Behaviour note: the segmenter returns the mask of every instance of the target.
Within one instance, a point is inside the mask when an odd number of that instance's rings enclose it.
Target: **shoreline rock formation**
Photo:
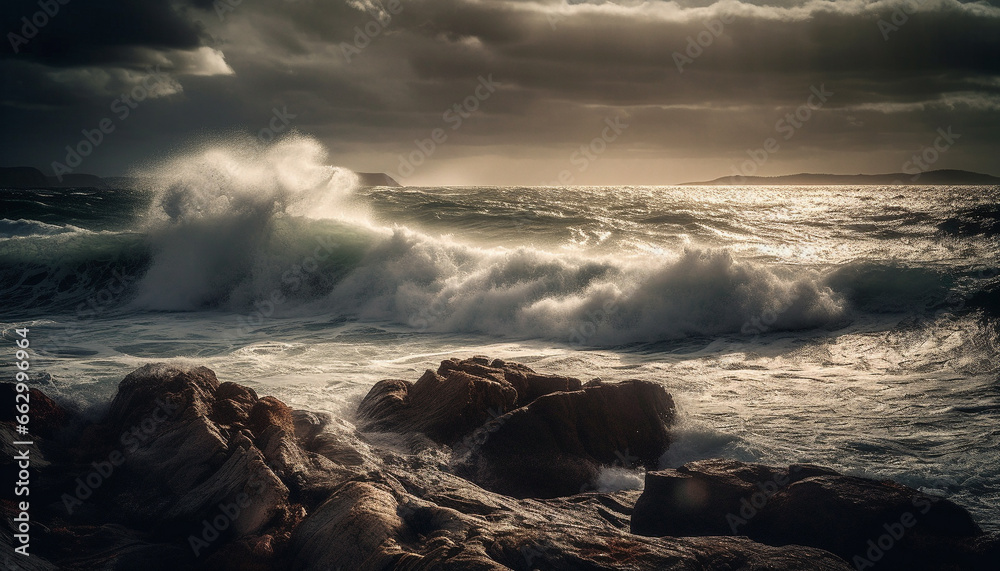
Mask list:
[[[850,477],[816,466],[771,467],[726,460],[698,461],[674,470],[656,470],[659,457],[669,445],[675,405],[660,385],[638,381],[611,383],[540,374],[523,365],[477,357],[447,360],[416,382],[389,380],[376,383],[359,407],[356,425],[326,413],[292,409],[279,400],[233,382],[221,382],[210,369],[147,365],[126,376],[101,421],[89,423],[65,410],[39,392],[31,397],[38,419],[31,468],[32,557],[10,561],[22,569],[318,570],[687,569],[847,570],[856,568],[855,550],[884,523],[905,530],[874,564],[876,569],[996,569],[1000,536],[982,532],[965,509],[897,484]],[[645,491],[598,492],[588,485],[599,471],[610,468],[647,468]],[[0,543],[12,554],[14,502],[4,499]],[[5,448],[15,439],[11,419],[0,415]],[[924,514],[912,498],[934,504]],[[8,453],[2,471],[15,470]],[[768,489],[764,504],[754,494]],[[754,510],[741,512],[745,499]]]

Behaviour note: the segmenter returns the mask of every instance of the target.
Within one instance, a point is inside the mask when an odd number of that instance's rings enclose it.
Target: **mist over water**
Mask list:
[[[51,377],[46,390],[84,406],[107,397],[124,374],[153,359],[208,365],[223,379],[245,383],[297,406],[329,410],[349,419],[358,398],[381,377],[414,378],[445,356],[477,354],[524,361],[539,370],[610,379],[641,378],[665,383],[681,407],[680,439],[663,459],[664,466],[713,455],[777,463],[812,461],[853,473],[889,477],[917,486],[941,486],[989,527],[1000,528],[1000,454],[995,450],[1000,403],[997,321],[999,188],[993,187],[818,187],[358,188],[356,176],[340,168],[313,139],[294,135],[266,148],[249,141],[217,143],[180,154],[143,173],[141,186],[110,191],[3,191],[4,219],[0,221],[0,292],[5,300],[4,327],[30,323],[40,352],[37,366]],[[609,484],[642,481],[627,474],[609,474]]]

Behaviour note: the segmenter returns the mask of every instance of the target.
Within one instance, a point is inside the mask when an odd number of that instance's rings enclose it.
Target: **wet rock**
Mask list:
[[[554,375],[542,375],[521,364],[492,360],[485,357],[474,357],[466,360],[452,359],[443,361],[436,372],[428,370],[416,383],[393,379],[381,381],[374,386],[359,406],[358,417],[364,431],[415,432],[423,433],[438,443],[454,445],[478,427],[518,407],[526,405],[547,394],[577,390],[582,386],[578,379]]]
[[[314,505],[323,501],[337,484],[355,475],[355,472],[321,455],[305,450],[297,445],[293,437],[287,434],[277,426],[270,426],[259,439],[261,449],[268,465],[297,498],[308,505]]]
[[[319,485],[326,483],[310,458],[292,452],[279,437],[265,452],[254,441],[260,438],[241,424],[282,435],[285,428],[294,434],[291,412],[284,404],[270,397],[258,400],[251,389],[217,381],[213,372],[205,368],[185,370],[163,365],[148,365],[125,377],[98,432],[107,436],[103,446],[92,449],[98,456],[72,474],[99,484],[92,499],[85,497],[68,521],[80,525],[94,522],[113,521],[135,526],[183,546],[185,550],[204,557],[234,538],[277,532],[292,519],[296,508],[288,485],[300,485],[306,473]],[[104,467],[105,473],[100,480],[91,476],[97,463]],[[300,486],[293,491],[306,493]],[[288,478],[286,483],[276,471]],[[72,493],[73,485],[65,486]]]
[[[452,444],[491,418],[512,409],[517,396],[516,390],[502,378],[480,377],[461,370],[447,370],[443,376],[429,370],[414,384],[405,381],[387,380],[376,384],[361,403],[358,410],[359,421],[365,430],[401,432],[421,432],[440,444]]]
[[[829,551],[862,568],[878,563],[878,569],[978,569],[992,548],[968,512],[951,502],[893,482],[846,476],[822,467],[795,465],[785,468],[727,460],[709,460],[686,464],[679,469],[649,472],[646,477],[646,485],[632,515],[631,530],[638,535],[659,536],[744,535],[760,543],[779,546],[793,544],[810,546]]]
[[[603,466],[654,469],[670,442],[668,426],[673,422],[675,411],[672,399],[660,385],[642,381],[626,381],[618,384],[593,384],[578,391],[549,394],[496,420],[487,430],[483,440],[460,465],[461,473],[488,489],[517,497],[554,497],[574,494],[586,490]]]
[[[816,466],[779,468],[728,461],[703,461],[672,470],[649,473],[645,491],[575,493],[602,465],[653,467],[668,443],[674,403],[659,385],[637,381],[576,385],[570,378],[540,375],[523,366],[478,357],[449,361],[417,383],[384,380],[367,398],[368,422],[401,428],[418,426],[441,439],[453,439],[474,424],[472,435],[483,435],[449,465],[443,449],[420,435],[423,446],[416,454],[402,451],[395,436],[356,431],[351,423],[326,413],[291,410],[280,401],[232,383],[219,383],[210,370],[151,365],[135,371],[123,380],[105,419],[78,433],[64,429],[32,478],[32,522],[36,522],[31,569],[354,570],[630,569],[635,570],[849,570],[850,533],[861,524],[917,508],[911,490],[897,484],[850,478]],[[994,569],[1000,537],[981,533],[966,512],[948,501],[919,497],[932,505],[879,562],[876,570],[910,563],[914,569]],[[727,537],[728,509],[763,489],[771,492],[737,530],[746,537]],[[90,495],[68,514],[59,493],[72,493],[78,478],[95,483]],[[0,526],[0,547],[12,547],[10,526]],[[10,522],[12,503],[3,502],[5,520]],[[496,405],[510,408],[505,414],[490,414]],[[9,424],[2,424],[4,438],[13,437]],[[66,453],[79,447],[85,460]],[[896,561],[887,554],[914,554]]]
[[[121,382],[102,425],[113,435],[117,435],[137,426],[141,428],[144,422],[147,426],[165,416],[182,416],[188,419],[209,417],[215,400],[215,391],[220,386],[213,371],[204,367],[185,370],[162,364],[148,364],[126,376]]]
[[[631,525],[633,532],[644,535],[663,536],[741,535],[745,524],[740,519],[741,509],[745,515],[756,510],[777,491],[804,477],[837,474],[831,470],[809,465],[796,465],[784,468],[720,459],[690,462],[675,470],[650,471],[646,474],[644,492],[637,502]],[[669,506],[663,504],[665,498],[671,499]]]
[[[466,360],[452,359],[443,361],[437,371],[439,375],[446,375],[448,371],[458,370],[483,378],[489,378],[500,382],[507,381],[517,392],[515,404],[518,407],[529,404],[539,397],[556,392],[564,392],[578,390],[583,386],[579,379],[564,376],[539,374],[523,364],[498,360],[490,360],[485,357],[474,357]]]
[[[268,396],[260,399],[254,404],[250,412],[247,427],[259,438],[269,427],[277,427],[289,435],[295,435],[295,424],[292,409],[276,398]]]
[[[572,569],[576,570],[745,569],[795,570],[806,569],[847,571],[850,567],[836,556],[820,550],[798,546],[770,547],[742,538],[649,538],[633,535],[605,520],[600,514],[628,510],[618,499],[628,502],[627,495],[588,494],[575,497],[572,501],[540,502],[532,500],[515,500],[460,483],[459,479],[420,481],[422,498],[406,491],[420,479],[411,472],[404,474],[391,471],[375,475],[367,481],[351,481],[339,489],[295,530],[290,551],[290,569],[408,569],[495,570]],[[467,498],[463,505],[489,506],[487,516],[467,513],[439,504],[442,493],[458,484]]]
[[[292,415],[294,428],[294,435],[299,445],[308,450],[311,450],[316,437],[324,431],[322,430],[332,422],[332,416],[328,413],[318,413],[310,411],[297,409],[292,411]]]
[[[230,382],[226,382],[219,385],[215,393],[215,400],[213,404],[211,419],[218,424],[242,427],[246,427],[249,420],[251,411],[259,400],[257,394],[250,388]]]
[[[15,405],[27,403],[29,407],[30,416],[29,429],[31,435],[46,438],[50,438],[67,426],[71,418],[69,413],[41,391],[35,388],[30,388],[24,393],[17,392],[15,383],[0,383],[0,401],[6,404],[0,408],[0,423],[15,423],[15,418],[22,415],[15,409]]]

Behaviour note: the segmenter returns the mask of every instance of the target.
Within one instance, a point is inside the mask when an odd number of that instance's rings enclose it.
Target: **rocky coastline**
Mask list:
[[[658,460],[669,447],[676,411],[670,395],[659,385],[645,381],[587,382],[489,358],[449,359],[414,382],[389,378],[374,385],[350,421],[321,412],[295,409],[238,383],[220,381],[210,369],[150,364],[124,377],[104,417],[92,423],[68,411],[37,389],[31,389],[31,557],[17,556],[19,499],[6,495],[2,504],[6,522],[0,531],[8,568],[30,570],[342,570],[764,570],[994,570],[1000,567],[1000,533],[984,533],[964,507],[894,482],[859,478],[814,465],[770,466],[720,459],[692,462],[676,469],[658,470]],[[594,483],[610,469],[639,474],[645,468],[644,489],[601,492]],[[11,412],[0,414],[6,482],[19,476],[12,444],[17,439]],[[0,385],[13,403],[14,384]]]

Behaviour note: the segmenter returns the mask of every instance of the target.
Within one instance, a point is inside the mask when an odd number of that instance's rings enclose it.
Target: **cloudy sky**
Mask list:
[[[363,171],[384,171],[409,184],[550,184],[569,173],[573,184],[667,184],[725,176],[742,167],[767,176],[797,172],[894,172],[916,168],[957,168],[1000,174],[1000,1],[918,0],[897,1],[743,0],[622,1],[572,0],[5,0],[1,12],[7,39],[0,56],[5,166],[32,165],[52,173],[54,162],[67,163],[67,145],[78,148],[87,134],[98,143],[73,171],[115,176],[198,141],[247,132],[267,140],[294,130],[320,139],[330,151],[330,163]],[[921,154],[924,167],[907,161]]]

